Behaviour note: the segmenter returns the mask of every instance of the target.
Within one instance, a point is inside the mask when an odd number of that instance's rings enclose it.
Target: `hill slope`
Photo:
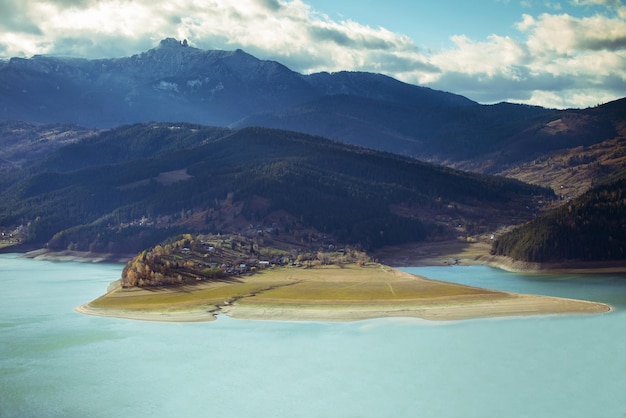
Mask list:
[[[626,260],[626,173],[622,173],[620,178],[594,188],[568,203],[553,211],[507,233],[494,242],[492,252],[497,255],[506,255],[518,260],[534,262],[560,262],[566,260],[589,261],[612,260]]]
[[[4,176],[34,160],[44,157],[55,150],[65,145],[76,142],[84,138],[95,134],[94,130],[88,130],[77,126],[56,124],[52,125],[39,125],[20,122],[0,122],[0,172]]]
[[[260,231],[278,231],[303,242],[334,240],[370,248],[449,234],[459,228],[471,232],[490,231],[503,224],[530,219],[534,210],[533,196],[538,194],[551,195],[549,191],[507,179],[460,172],[435,166],[404,157],[350,146],[298,133],[258,128],[235,130],[180,124],[146,124],[121,127],[61,148],[4,180],[0,204],[0,226],[25,225],[28,241],[47,242],[51,248],[108,251],[137,251],[178,232],[235,232],[256,234]]]

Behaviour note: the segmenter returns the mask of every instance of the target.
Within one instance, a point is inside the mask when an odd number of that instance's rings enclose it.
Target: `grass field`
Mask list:
[[[137,311],[206,309],[212,310],[224,305],[235,303],[243,305],[250,303],[256,305],[294,304],[298,305],[353,304],[369,304],[431,300],[442,298],[505,298],[509,296],[505,293],[424,279],[378,264],[370,264],[364,267],[359,267],[355,265],[318,267],[310,269],[285,267],[265,270],[251,276],[221,281],[203,281],[193,285],[153,288],[118,289],[95,300],[88,305],[93,308]]]
[[[376,263],[365,267],[359,267],[352,265],[345,267],[332,266],[296,271],[284,269],[268,273],[269,277],[281,277],[299,282],[295,285],[276,288],[261,293],[248,300],[255,303],[282,301],[286,303],[292,302],[296,303],[343,302],[366,302],[370,303],[429,299],[445,297],[490,295],[488,296],[505,295],[498,292],[420,278]],[[267,273],[263,272],[261,277]]]

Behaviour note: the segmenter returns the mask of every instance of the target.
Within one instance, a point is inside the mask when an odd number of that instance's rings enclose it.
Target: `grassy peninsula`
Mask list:
[[[86,314],[158,321],[209,321],[219,314],[250,319],[347,321],[379,317],[415,317],[433,320],[443,320],[516,315],[605,312],[610,308],[604,304],[495,291],[436,281],[408,274],[376,262],[363,253],[352,249],[333,248],[315,252],[300,248],[259,247],[255,240],[239,236],[187,236],[140,254],[127,264],[122,279],[103,296],[76,309]]]

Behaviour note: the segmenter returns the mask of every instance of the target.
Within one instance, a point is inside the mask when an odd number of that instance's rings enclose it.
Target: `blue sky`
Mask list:
[[[453,35],[464,35],[477,40],[483,39],[493,34],[504,36],[519,37],[520,33],[516,28],[516,23],[521,20],[524,14],[539,15],[544,13],[557,14],[565,13],[580,18],[598,13],[607,12],[607,8],[599,2],[578,5],[568,0],[551,2],[547,1],[481,0],[450,0],[428,1],[394,0],[311,0],[307,2],[317,10],[324,13],[337,20],[350,19],[375,27],[382,26],[395,32],[403,33],[411,37],[418,46],[425,48],[444,48],[452,46],[449,38]]]
[[[505,35],[512,33],[514,24],[522,14],[518,3],[511,4],[493,0],[473,1],[452,0],[426,1],[388,0],[383,1],[369,0],[354,1],[344,0],[315,0],[307,2],[319,10],[338,20],[351,19],[375,27],[382,26],[395,32],[403,33],[412,38],[419,47],[430,49],[451,47],[450,36],[464,34],[474,39],[480,39],[494,33]]]
[[[299,72],[336,71],[345,70],[379,72],[410,83],[461,94],[482,103],[506,101],[558,108],[593,106],[626,96],[626,7],[621,0],[441,0],[435,1],[383,0],[89,0],[0,0],[0,59],[46,54],[94,58],[128,56],[154,47],[165,37],[186,38],[192,46],[204,49],[243,49],[259,58],[276,60]]]

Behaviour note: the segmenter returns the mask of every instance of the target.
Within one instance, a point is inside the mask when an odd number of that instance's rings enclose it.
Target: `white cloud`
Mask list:
[[[621,19],[597,15],[583,18],[576,18],[566,14],[554,15],[544,14],[535,19],[526,15],[517,27],[527,36],[525,43],[530,59],[526,66],[536,79],[549,75],[558,79],[571,80],[570,85],[562,90],[544,91],[535,90],[530,101],[539,99],[539,103],[558,107],[569,106],[586,106],[613,99],[626,94],[626,23]],[[617,83],[608,84],[606,80],[617,80]],[[562,97],[556,100],[557,94]]]
[[[529,32],[528,45],[531,52],[536,55],[568,55],[572,56],[585,51],[602,50],[624,50],[626,46],[626,22],[618,18],[609,18],[598,15],[582,19],[573,17],[567,14],[554,15],[542,14],[538,20],[525,16],[523,21],[517,26],[521,31]]]
[[[579,6],[592,5],[598,5],[612,7],[619,7],[623,4],[621,0],[571,0],[572,4]]]
[[[422,80],[437,88],[454,85],[454,91],[484,102],[504,100],[554,107],[585,107],[612,100],[626,95],[626,22],[619,18],[596,15],[590,17],[578,18],[565,14],[543,14],[537,17],[523,15],[517,27],[523,37],[515,39],[493,35],[483,41],[474,41],[462,36],[453,37],[455,48],[435,54],[429,58],[442,72]]]
[[[349,19],[337,20],[317,12],[302,0],[168,0],[4,0],[0,5],[0,56],[30,56],[34,54],[56,54],[89,57],[125,56],[152,48],[165,37],[187,38],[192,46],[207,49],[243,49],[263,59],[275,59],[300,72],[355,70],[381,72],[406,81],[455,92],[483,102],[508,100],[557,107],[583,107],[626,95],[626,9],[617,0],[572,0],[579,6],[605,6],[612,11],[613,17],[600,15],[578,18],[565,14],[523,15],[517,25],[519,36],[513,37],[494,34],[482,40],[473,39],[461,34],[451,36],[453,48],[427,52],[419,50],[412,39],[381,27],[372,27]],[[553,9],[560,4],[552,2]]]
[[[486,41],[480,42],[473,41],[465,36],[455,36],[451,38],[457,48],[432,55],[431,60],[443,73],[450,72],[461,72],[471,75],[481,75],[487,77],[492,77],[505,74],[515,79],[516,75],[515,67],[524,61],[526,53],[520,45],[509,37],[503,37],[491,34]]]

